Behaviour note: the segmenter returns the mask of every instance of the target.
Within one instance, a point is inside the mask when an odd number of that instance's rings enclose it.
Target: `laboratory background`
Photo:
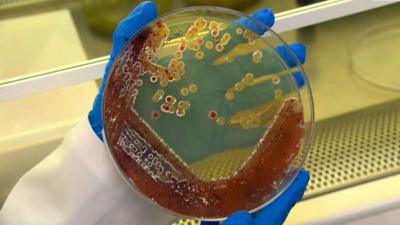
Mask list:
[[[291,225],[341,224],[346,225],[391,225],[400,224],[400,33],[400,1],[358,0],[218,0],[214,1],[200,0],[185,0],[173,1],[155,0],[161,14],[186,6],[201,5],[212,5],[230,8],[249,14],[263,8],[272,8],[277,19],[273,28],[287,43],[301,42],[307,47],[307,60],[304,66],[313,92],[316,126],[313,143],[303,167],[310,173],[311,178],[303,199],[293,209],[284,224]],[[112,33],[118,24],[141,1],[129,0],[0,0],[0,208],[18,179],[54,150],[71,128],[88,115],[99,88],[112,45]],[[196,221],[180,220],[175,224],[197,224]]]

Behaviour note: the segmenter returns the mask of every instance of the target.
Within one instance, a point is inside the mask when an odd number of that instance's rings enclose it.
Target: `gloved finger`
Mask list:
[[[275,21],[274,12],[270,9],[262,9],[253,14],[249,16],[253,18],[267,26],[268,27],[262,27],[246,18],[243,18],[239,20],[239,24],[240,24],[256,33],[260,35],[264,34],[268,29],[272,27]]]
[[[295,72],[293,75],[294,78],[296,82],[298,88],[302,88],[303,87],[305,83],[304,76],[302,72]]]
[[[236,23],[246,28],[259,35],[261,35],[265,33],[268,29],[272,27],[275,21],[274,12],[270,9],[262,9],[253,14],[250,15],[250,17],[267,26],[263,27],[253,21],[246,18],[238,19],[240,20]],[[224,48],[224,52],[227,53],[239,44],[231,40]],[[230,33],[232,37],[232,35],[237,35],[235,34],[236,30],[236,27],[228,27],[228,28],[225,33]]]
[[[239,211],[226,218],[228,219],[224,221],[222,225],[251,225],[252,221],[252,217],[251,214],[246,211]]]
[[[157,8],[154,3],[149,1],[145,1],[139,5],[122,21],[114,32],[113,37],[114,42],[109,61],[106,67],[102,84],[96,97],[94,102],[93,109],[89,114],[89,119],[93,129],[101,141],[102,139],[101,132],[103,128],[102,120],[101,106],[106,83],[115,58],[119,54],[121,50],[125,45],[128,40],[138,31],[149,22],[154,19],[157,15]]]
[[[275,17],[273,11],[270,9],[262,9],[251,15],[249,15],[253,18],[259,21],[264,24],[270,28],[274,25],[275,19]]]
[[[310,177],[308,171],[302,170],[298,176],[289,188],[285,192],[269,205],[254,214],[254,219],[253,225],[281,225],[285,220],[292,207],[302,198],[305,191]]]
[[[301,64],[304,64],[306,59],[306,47],[301,43],[295,43],[289,45],[290,50],[285,46],[280,46],[276,48],[276,50],[289,67],[293,67],[297,65],[297,59]],[[292,52],[289,51],[291,50]],[[293,54],[294,52],[294,56]]]
[[[113,34],[113,47],[111,52],[110,59],[106,68],[105,74],[104,81],[107,80],[109,73],[115,58],[120,52],[130,38],[144,26],[152,20],[157,17],[157,7],[154,2],[149,1],[145,1],[140,4],[123,20],[120,23],[116,29]],[[105,82],[103,82],[100,89],[99,94],[103,94],[105,86]]]
[[[112,59],[116,57],[127,42],[132,36],[148,23],[157,17],[158,12],[157,7],[153,2],[149,1],[145,1],[138,5],[126,18],[121,21],[116,29],[113,34],[113,39],[114,43],[113,48],[111,54]]]
[[[250,30],[258,35],[261,35],[265,33],[268,29],[272,27],[275,21],[275,17],[273,11],[270,9],[262,9],[250,15],[250,17],[265,25],[266,27],[261,26],[253,21],[248,19],[249,18],[242,18],[237,21],[237,25],[238,24]],[[224,48],[224,52],[227,53],[230,51],[239,44],[231,40]],[[232,35],[237,35],[235,34],[236,30],[236,27],[228,27],[226,33],[230,33]]]

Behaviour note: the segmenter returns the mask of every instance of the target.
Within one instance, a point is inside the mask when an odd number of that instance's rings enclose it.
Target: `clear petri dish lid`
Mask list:
[[[382,24],[365,31],[356,38],[354,40],[350,47],[350,64],[354,74],[371,84],[387,89],[399,91],[400,87],[399,70],[400,72],[400,52],[397,47],[400,46],[400,23],[398,22],[392,23]]]
[[[103,105],[105,142],[119,171],[133,190],[163,209],[178,216],[206,220],[221,220],[237,210],[246,210],[253,212],[269,203],[286,189],[296,177],[302,166],[311,142],[313,127],[313,109],[311,92],[306,76],[297,58],[278,35],[261,23],[241,13],[228,9],[213,7],[190,7],[168,13],[151,22],[131,39],[114,63],[107,83]]]

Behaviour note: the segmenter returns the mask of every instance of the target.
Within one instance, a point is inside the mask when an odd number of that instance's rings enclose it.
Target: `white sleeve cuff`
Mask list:
[[[176,218],[155,206],[146,199],[134,193],[121,177],[116,169],[106,148],[93,131],[87,119],[86,120],[76,126],[56,150],[21,178],[7,199],[0,213],[0,224],[4,225],[17,224],[83,224],[87,225],[94,224],[98,225],[123,224],[139,225],[148,224],[154,225],[158,224],[167,225]]]

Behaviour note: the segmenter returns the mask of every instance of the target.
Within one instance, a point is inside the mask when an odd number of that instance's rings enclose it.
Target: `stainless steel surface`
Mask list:
[[[0,57],[6,57],[11,54],[12,64],[19,63],[23,65],[29,65],[34,63],[35,67],[30,70],[19,71],[11,69],[7,67],[0,70],[0,80],[12,77],[17,77],[61,66],[65,66],[71,63],[78,63],[84,60],[67,51],[71,48],[67,44],[72,44],[83,51],[88,60],[108,55],[111,49],[112,43],[112,34],[99,32],[91,26],[90,19],[84,9],[83,5],[83,1],[75,0],[61,1],[63,0],[0,0],[0,27],[7,26],[11,31],[0,29],[0,36],[5,37],[6,42],[2,39],[3,44],[7,42],[6,46],[16,43],[23,42],[29,38],[32,45],[42,49],[51,48],[47,50],[50,54],[57,55],[61,53],[68,54],[69,59],[64,64],[60,63],[46,63],[46,61],[52,61],[53,57],[43,56],[40,50],[30,52],[27,54],[22,54],[14,59],[13,55],[14,51],[26,50],[26,45],[17,45],[12,48],[5,48],[0,45],[3,51]],[[272,8],[277,12],[292,9],[298,7],[296,0],[288,0],[277,2],[263,0],[249,6],[240,9],[246,12],[252,12],[258,9],[267,7]],[[38,17],[42,17],[42,21],[57,21],[59,27],[69,28],[69,33],[58,30],[53,27],[49,27],[47,23],[29,22],[33,18],[37,19]],[[52,41],[47,37],[56,36],[65,36],[62,40],[57,40],[58,46],[49,45],[46,43]],[[70,33],[79,36],[79,42],[70,39]],[[185,6],[184,1],[173,1],[180,4],[174,4],[174,7],[180,7]],[[125,14],[127,10],[122,10],[120,14]],[[115,1],[111,4],[116,4],[123,1]],[[59,13],[53,13],[65,11],[65,14]],[[133,9],[136,2],[132,2]],[[120,15],[121,19],[127,15]],[[25,20],[19,24],[15,22]],[[30,37],[33,32],[35,38]],[[95,0],[91,2],[104,2]]]
[[[311,179],[306,192],[305,199],[313,197],[369,181],[398,173],[400,170],[400,100],[394,101],[371,107],[322,121],[317,124],[316,136],[311,150],[305,164],[305,169],[311,172]]]
[[[32,6],[39,3],[46,2],[46,0],[0,0],[0,10],[3,9],[8,9],[20,7],[27,7]]]
[[[374,86],[354,76],[350,66],[349,48],[356,35],[371,27],[381,26],[400,19],[400,3],[359,14],[301,29],[296,32],[290,32],[283,35],[285,39],[291,42],[303,42],[307,47],[307,61],[305,68],[309,75],[314,98],[317,124],[316,137],[305,166],[311,173],[311,181],[305,196],[309,198],[393,174],[398,173],[400,164],[400,100],[400,92],[392,91]],[[399,62],[394,58],[388,58],[383,55],[373,59],[374,61],[366,62],[366,66],[380,60],[384,60],[394,64]]]
[[[385,88],[396,91],[400,91],[400,81],[399,79],[400,63],[391,63],[395,61],[400,62],[400,53],[399,49],[393,46],[400,46],[400,21],[388,21],[381,24],[376,27],[372,27],[364,32],[358,35],[353,42],[349,51],[351,58],[351,67],[355,75],[358,75],[362,79],[381,88]],[[391,60],[374,60],[377,56],[380,56]],[[367,64],[371,61],[375,61],[375,64]]]
[[[390,225],[398,225],[399,223],[400,207],[393,209],[387,211],[369,215],[366,217],[356,219],[345,223],[340,225]]]
[[[68,65],[61,68],[45,71],[35,72],[20,76],[15,77],[0,70],[3,80],[0,79],[0,100],[18,98],[41,92],[47,91],[56,88],[63,87],[85,80],[101,78],[106,64],[108,60],[103,60],[100,64],[92,62],[107,58],[109,57],[98,57],[94,59]],[[396,2],[375,2],[371,0],[353,0],[349,1],[337,0],[330,0],[319,3],[276,14],[274,31],[280,33],[305,27],[355,14],[395,3]],[[3,45],[5,49],[4,53],[6,58],[10,57],[9,51],[14,52],[15,47],[13,43],[18,42],[21,49],[28,50],[21,54],[21,51],[11,56],[5,64],[13,65],[9,69],[14,70],[14,73],[19,74],[39,68],[53,66],[63,60],[51,53],[51,49],[59,51],[58,46],[56,46],[61,44],[53,41],[49,46],[44,45],[31,49],[31,43],[37,42],[40,39],[54,39],[53,35],[49,38],[46,32],[37,32],[33,29],[34,33],[45,35],[34,36],[35,40],[23,38],[19,41],[13,38],[9,38]],[[68,40],[65,44],[68,45],[63,52],[63,56],[87,54],[87,52],[83,52],[83,48],[77,36],[70,27],[68,31],[63,31],[63,39]],[[384,65],[386,78],[397,74],[396,65],[392,60],[381,62],[374,60],[375,64],[360,65],[365,69],[374,67],[378,71]],[[39,65],[34,64],[29,67],[14,67],[14,61],[25,61],[19,56],[24,55],[32,56],[40,48],[47,48],[46,54],[43,54],[35,58]],[[68,11],[63,10],[56,13],[60,18],[56,21],[51,20],[54,24],[50,26],[58,30],[59,19],[70,20]],[[97,47],[105,45],[92,40],[88,40],[89,46],[97,51],[105,51]],[[394,49],[384,43],[384,46],[371,45],[381,53],[378,55],[384,55],[385,49]],[[83,75],[84,79],[82,80],[82,73],[88,70],[101,71],[96,74],[89,76]],[[5,24],[8,30],[13,31],[15,25]],[[17,20],[19,24],[24,25],[32,21],[26,19],[22,22]],[[358,48],[358,53],[368,51],[369,48]],[[392,58],[396,51],[392,50],[388,57]],[[352,54],[353,70],[356,55]],[[68,58],[68,63],[73,57],[75,61],[77,56]],[[389,30],[383,28],[378,24],[378,29]],[[28,89],[22,86],[31,85]],[[66,38],[65,34],[73,34]],[[40,17],[35,17],[36,23]],[[68,77],[68,82],[63,78]],[[80,28],[77,30],[89,30]],[[40,85],[33,85],[38,82]],[[52,59],[46,59],[46,56]],[[7,76],[12,78],[7,79]]]
[[[289,43],[299,42],[304,43],[307,48],[307,57],[305,66],[313,92],[315,103],[316,121],[329,118],[348,113],[353,111],[396,99],[400,97],[400,92],[383,89],[370,84],[354,75],[350,65],[349,50],[352,42],[357,35],[367,29],[400,20],[400,2],[395,4],[335,20],[323,23],[313,26],[282,34],[283,38]],[[378,56],[373,60],[366,62],[366,66],[371,65],[380,60],[384,60],[389,63],[398,64],[396,59],[383,56]],[[386,44],[391,46],[391,42]]]

